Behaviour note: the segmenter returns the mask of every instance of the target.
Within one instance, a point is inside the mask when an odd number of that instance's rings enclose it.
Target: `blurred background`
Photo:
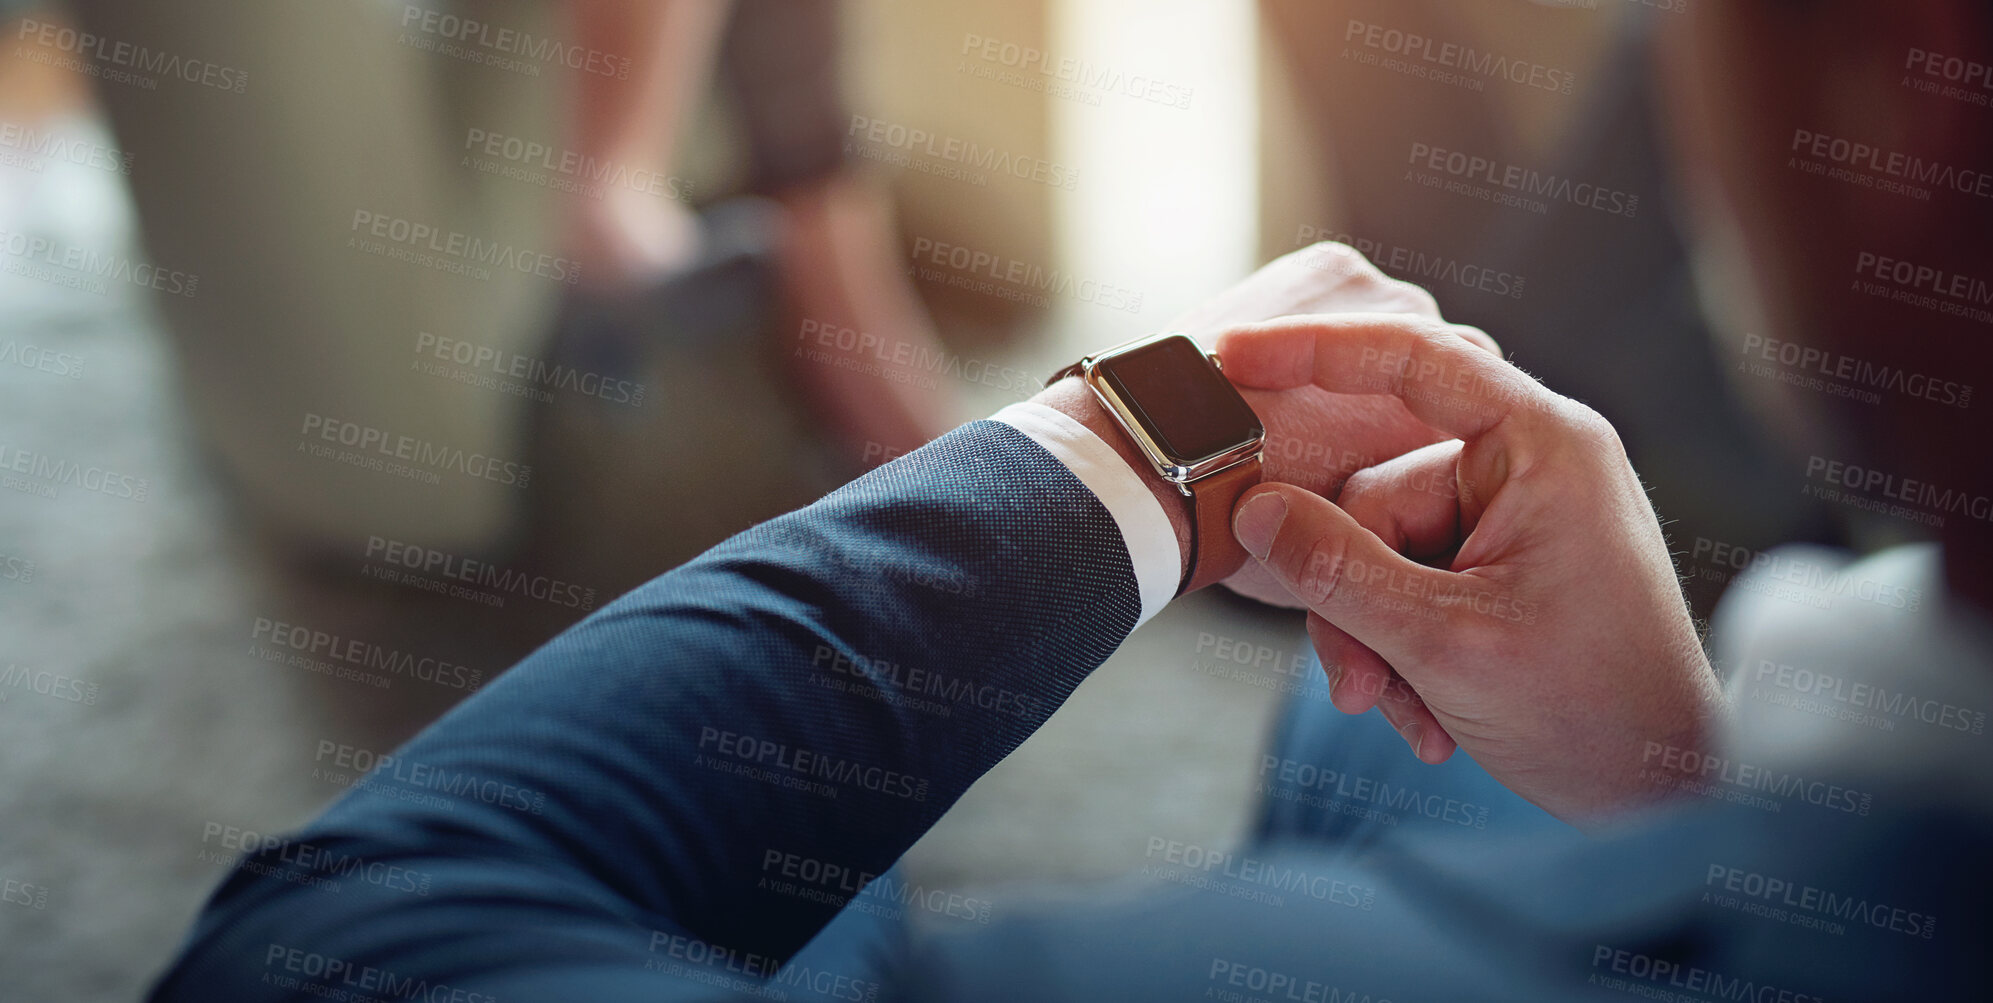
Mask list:
[[[381,754],[587,611],[752,523],[795,507],[951,427],[1031,395],[1044,375],[1088,351],[1153,331],[1270,258],[1323,238],[1345,241],[1435,295],[1447,316],[1491,331],[1520,365],[1611,417],[1652,489],[1699,616],[1738,568],[1708,555],[1842,532],[1793,489],[1792,469],[1746,429],[1698,303],[1649,79],[1647,34],[1671,2],[1480,0],[1020,0],[999,5],[903,0],[512,0],[476,2],[0,2],[0,881],[0,999],[118,1001],[142,992],[232,858],[221,831],[283,832],[311,816]],[[1128,873],[1154,837],[1222,846],[1240,833],[1274,704],[1305,689],[1298,618],[1206,593],[1147,624],[1031,742],[972,790],[906,861],[913,879],[1020,904],[1065,881]],[[1447,185],[1435,149],[1580,181],[1595,201],[1486,200]]]

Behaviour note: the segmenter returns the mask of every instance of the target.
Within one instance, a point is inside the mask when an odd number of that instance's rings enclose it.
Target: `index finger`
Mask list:
[[[1442,322],[1401,314],[1336,314],[1287,317],[1228,329],[1219,336],[1216,347],[1227,376],[1238,385],[1267,389],[1287,389],[1312,384],[1336,393],[1397,396],[1414,416],[1437,430],[1462,439],[1475,439],[1516,413],[1547,408],[1555,396],[1522,371],[1482,349]]]

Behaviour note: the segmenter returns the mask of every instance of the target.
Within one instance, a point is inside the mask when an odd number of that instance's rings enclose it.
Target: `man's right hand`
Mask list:
[[[1229,377],[1238,385],[1276,390],[1313,385],[1332,392],[1396,396],[1419,420],[1458,439],[1429,446],[1357,474],[1343,487],[1340,506],[1293,485],[1266,484],[1246,493],[1235,510],[1234,527],[1241,543],[1310,611],[1310,629],[1345,711],[1369,706],[1346,692],[1383,693],[1394,669],[1418,698],[1381,701],[1384,712],[1423,760],[1441,762],[1457,743],[1503,784],[1559,817],[1580,825],[1662,795],[1670,785],[1654,748],[1704,751],[1724,703],[1685,606],[1658,521],[1612,427],[1594,411],[1556,394],[1438,322],[1397,314],[1294,317],[1230,330],[1217,340]],[[1444,569],[1419,563],[1407,555],[1445,561]]]
[[[1311,385],[1275,390],[1238,387],[1266,427],[1263,478],[1297,485],[1333,497],[1348,476],[1361,468],[1447,438],[1391,398],[1335,394]],[[1388,276],[1352,247],[1323,241],[1281,256],[1162,328],[1187,333],[1209,347],[1229,327],[1295,315],[1363,313],[1408,314],[1441,321],[1436,300],[1422,287]],[[1251,561],[1223,583],[1238,594],[1277,605],[1291,605],[1288,594]],[[1447,331],[1497,356],[1500,347],[1481,330],[1465,325],[1449,325]]]

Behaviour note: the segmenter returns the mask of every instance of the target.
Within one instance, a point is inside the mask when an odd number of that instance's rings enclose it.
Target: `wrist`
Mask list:
[[[1685,666],[1679,693],[1654,697],[1652,704],[1678,707],[1676,712],[1623,754],[1625,766],[1615,792],[1599,799],[1599,803],[1572,822],[1587,831],[1605,827],[1624,814],[1653,804],[1674,801],[1694,801],[1704,793],[1711,769],[1724,763],[1720,742],[1730,714],[1729,700],[1699,648]]]
[[[1058,381],[1034,397],[1035,402],[1058,410],[1082,424],[1113,449],[1149,489],[1164,511],[1176,540],[1180,580],[1188,577],[1193,517],[1190,498],[1183,494],[1177,486],[1161,477],[1095,396],[1078,378],[1070,377]]]

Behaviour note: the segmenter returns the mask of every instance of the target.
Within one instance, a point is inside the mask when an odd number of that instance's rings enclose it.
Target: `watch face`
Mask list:
[[[1169,459],[1186,467],[1262,437],[1264,429],[1250,406],[1189,337],[1175,334],[1109,357],[1096,364],[1096,374],[1113,389]]]

